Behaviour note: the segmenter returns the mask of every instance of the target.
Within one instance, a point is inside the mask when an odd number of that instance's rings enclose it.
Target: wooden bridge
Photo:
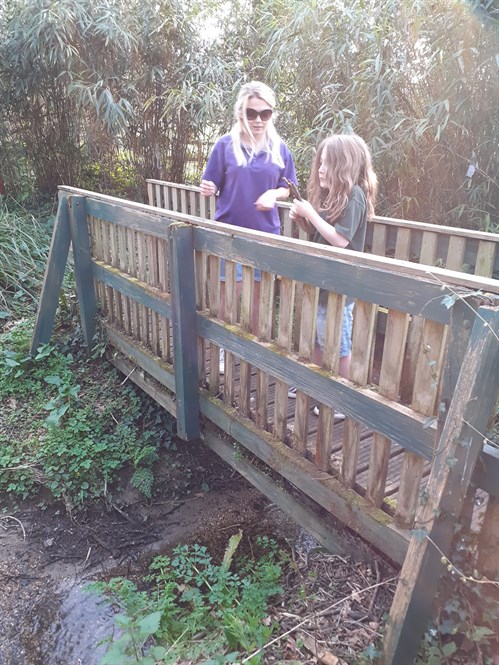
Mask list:
[[[303,232],[296,233],[288,217],[289,205],[281,205],[283,236],[278,237],[211,222],[214,202],[201,197],[197,188],[149,181],[150,206],[63,186],[31,350],[50,339],[64,269],[71,243],[84,337],[91,348],[98,318],[112,350],[111,361],[177,418],[179,435],[186,440],[201,439],[334,552],[351,553],[350,545],[327,515],[351,529],[403,567],[385,642],[384,664],[399,664],[415,656],[442,568],[439,557],[450,548],[454,524],[478,487],[487,501],[480,536],[479,566],[488,576],[498,575],[499,519],[499,450],[484,437],[497,400],[499,319],[498,236],[376,217],[370,228],[370,255],[306,242]],[[344,298],[356,299],[350,381],[337,375]],[[321,367],[312,362],[319,288],[328,292],[326,342]],[[258,328],[252,330],[254,269],[261,270]],[[220,259],[226,259],[224,303],[220,303]],[[235,264],[244,266],[240,299],[236,293]],[[225,349],[225,373],[219,371],[219,349]],[[334,423],[335,408],[348,416],[344,422]],[[429,537],[410,537],[414,524]],[[290,384],[298,388],[296,399],[287,397]]]

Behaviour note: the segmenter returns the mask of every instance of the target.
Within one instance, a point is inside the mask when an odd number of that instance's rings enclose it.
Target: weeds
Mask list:
[[[171,665],[189,660],[197,661],[202,658],[205,665],[219,665],[241,661],[241,657],[264,645],[275,627],[266,612],[268,601],[283,592],[279,582],[282,571],[282,556],[274,542],[265,537],[257,539],[258,560],[244,557],[233,560],[243,532],[231,537],[222,562],[216,565],[205,547],[198,545],[177,547],[171,556],[156,557],[151,564],[147,580],[151,586],[149,591],[140,591],[130,580],[119,578],[91,585],[91,589],[105,595],[118,605],[121,611],[116,618],[116,624],[121,634],[117,639],[109,638],[110,647],[102,660],[102,665],[123,665],[133,663],[144,665]],[[260,654],[248,661],[255,664],[261,662]]]
[[[69,511],[82,506],[86,501],[105,496],[110,485],[125,465],[131,467],[131,483],[146,496],[151,496],[154,478],[152,468],[158,457],[159,446],[171,446],[174,420],[158,413],[129,386],[122,387],[116,371],[99,359],[93,362],[77,350],[78,344],[68,344],[64,347],[48,344],[41,346],[36,356],[31,357],[28,352],[32,321],[26,320],[0,336],[0,490],[17,500],[36,495],[41,485],[49,490],[53,498],[63,501]]]

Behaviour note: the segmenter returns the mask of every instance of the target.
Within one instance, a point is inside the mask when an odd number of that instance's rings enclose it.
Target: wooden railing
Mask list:
[[[497,396],[497,344],[499,328],[497,281],[434,267],[429,274],[425,266],[241,229],[174,212],[62,186],[50,258],[32,345],[33,351],[50,336],[65,260],[72,241],[83,333],[91,346],[97,313],[114,352],[110,359],[125,373],[177,417],[179,434],[186,439],[200,438],[288,511],[329,547],[340,547],[333,530],[251,463],[251,454],[305,495],[398,563],[404,562],[423,489],[436,504],[435,520],[439,520],[440,487],[452,478],[452,506],[458,513],[471,480],[486,493],[487,513],[481,536],[484,549],[498,543],[499,453],[492,445],[483,446],[484,433]],[[350,381],[337,374],[344,298],[356,299]],[[319,288],[328,293],[326,345],[320,367],[312,362]],[[252,329],[254,270],[261,270],[258,329]],[[221,258],[227,259],[223,314],[219,279]],[[386,309],[386,329],[383,336],[376,333],[378,308]],[[432,539],[445,552],[449,546],[446,530]],[[240,296],[235,281],[236,262],[244,266]],[[219,349],[225,349],[225,375],[219,374]],[[346,413],[346,422],[334,424],[334,408]],[[287,398],[290,384],[298,388],[297,400]],[[239,451],[218,434],[221,430],[238,444]],[[318,419],[311,410],[315,404],[321,406]],[[397,645],[404,636],[403,631],[392,638]],[[195,192],[180,190],[197,202]],[[450,413],[454,429],[447,431]]]
[[[486,277],[499,277],[499,234],[490,233],[439,225],[375,216],[368,228],[366,251],[375,255],[389,257]],[[147,180],[149,204],[170,210],[202,217],[208,219],[214,219],[215,199],[201,197],[199,187],[156,180]],[[306,234],[289,221],[290,203],[280,202],[278,206],[281,219],[282,232],[283,236],[306,238]]]

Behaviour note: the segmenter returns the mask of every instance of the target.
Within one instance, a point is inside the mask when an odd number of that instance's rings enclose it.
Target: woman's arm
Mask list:
[[[265,192],[259,196],[255,204],[257,210],[270,210],[274,208],[277,200],[282,200],[288,198],[289,194],[289,189],[284,187],[280,187],[275,189],[270,189]]]

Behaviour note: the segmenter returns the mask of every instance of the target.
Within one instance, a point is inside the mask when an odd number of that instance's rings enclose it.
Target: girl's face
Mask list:
[[[329,189],[328,179],[328,168],[326,160],[326,152],[324,148],[321,153],[320,158],[318,174],[320,187],[324,189]]]
[[[273,110],[265,100],[253,96],[248,99],[246,111],[246,118],[249,126],[255,139],[259,139],[262,138],[269,120],[272,116],[272,112]]]

